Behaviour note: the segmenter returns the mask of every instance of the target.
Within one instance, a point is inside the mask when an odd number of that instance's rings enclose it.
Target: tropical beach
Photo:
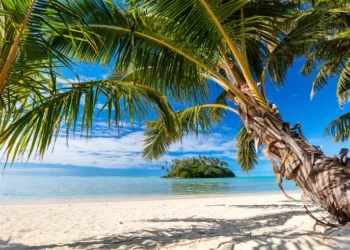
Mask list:
[[[39,0],[0,0],[0,164],[2,171],[0,182],[0,249],[190,249],[313,250],[350,249],[350,160],[349,156],[350,118],[350,0]]]
[[[26,203],[14,205],[1,206],[0,230],[1,234],[1,249],[236,249],[243,250],[284,249],[288,250],[303,249],[350,249],[349,227],[332,234],[325,235],[322,228],[314,232],[315,221],[305,213],[305,209],[300,201],[290,202],[281,193],[267,194],[234,195],[223,197],[200,197],[189,196],[182,198],[155,199],[123,201],[90,201],[54,204],[34,204]],[[322,213],[318,208],[310,203],[309,208],[317,216]],[[295,191],[289,194],[296,198],[300,197],[301,193]]]
[[[307,214],[304,205],[319,219],[325,214],[323,210],[311,202],[301,202],[301,191],[291,185],[285,185],[285,190],[295,201],[288,200],[278,189],[274,177],[242,177],[223,179],[179,179],[111,177],[32,177],[5,177],[0,184],[0,207],[1,211],[0,226],[0,249],[243,249],[284,249],[288,250],[301,249],[349,249],[350,243],[349,237],[350,231],[348,227],[331,231],[326,234],[326,230]],[[253,190],[256,185],[260,186],[260,190]],[[131,190],[130,186],[139,187]],[[251,193],[243,193],[248,189]]]

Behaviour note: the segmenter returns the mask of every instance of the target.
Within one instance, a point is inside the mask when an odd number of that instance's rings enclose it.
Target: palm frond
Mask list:
[[[320,9],[314,9],[312,10],[306,11],[299,16],[292,16],[290,20],[287,21],[286,30],[281,40],[270,54],[267,62],[269,75],[272,82],[278,85],[282,85],[286,78],[289,68],[293,65],[296,58],[306,55],[312,52],[312,47],[324,38],[325,34],[332,29],[331,28],[330,24],[335,24],[340,22],[341,20],[334,16],[330,10]],[[311,69],[309,64],[304,69],[304,73],[307,73],[307,69]]]
[[[331,8],[324,3],[326,2],[320,2],[315,5],[322,6],[318,11],[323,11],[323,15],[327,15],[326,22],[321,24],[321,26],[325,24],[325,28],[329,31],[321,33],[317,42],[312,42],[308,51],[307,60],[302,70],[303,75],[309,75],[318,69],[318,73],[313,82],[311,93],[311,98],[317,92],[323,89],[324,86],[328,85],[329,79],[340,76],[337,88],[337,94],[340,106],[342,106],[345,100],[342,93],[346,94],[347,62],[350,55],[348,47],[350,42],[349,29],[348,27],[350,23],[350,13],[348,8],[339,8],[343,5],[339,2],[335,1]]]
[[[26,106],[26,112],[19,117],[3,130],[0,135],[0,142],[1,148],[5,150],[7,160],[13,161],[18,157],[26,155],[29,159],[33,152],[43,156],[53,139],[58,136],[62,128],[65,128],[67,139],[70,133],[75,133],[78,128],[78,124],[81,123],[81,131],[85,131],[87,137],[93,125],[93,118],[97,115],[95,111],[101,96],[103,96],[105,100],[100,111],[107,110],[108,114],[108,123],[111,124],[113,120],[118,128],[120,120],[128,118],[133,124],[137,118],[139,121],[147,119],[149,109],[154,109],[164,121],[164,129],[168,134],[172,134],[177,131],[178,123],[176,116],[166,98],[156,91],[146,86],[127,82],[107,81],[98,81],[96,82],[87,82],[75,84],[69,87],[62,88],[62,92],[53,94],[41,102],[32,103]],[[2,111],[1,116],[9,115],[6,111]],[[84,107],[81,109],[81,103],[84,99]]]
[[[73,62],[65,55],[52,46],[52,39],[55,37],[60,37],[69,43],[75,45],[76,37],[83,36],[79,41],[83,40],[90,45],[93,50],[94,44],[90,41],[91,32],[87,30],[81,22],[81,18],[67,7],[67,2],[63,1],[35,0],[26,0],[20,1],[8,0],[4,0],[1,5],[0,16],[2,20],[0,29],[1,33],[0,55],[1,81],[3,89],[3,94],[0,99],[0,107],[3,112],[13,113],[14,112],[22,112],[18,109],[18,103],[35,102],[41,99],[45,99],[44,93],[56,92],[56,80],[60,75],[60,67],[71,68]],[[7,116],[2,116],[2,125],[11,121],[3,118]]]
[[[311,97],[313,97],[315,93],[321,90],[324,86],[328,85],[328,79],[332,77],[338,76],[341,72],[341,67],[342,67],[337,60],[333,61],[330,61],[322,65],[318,73],[313,82],[312,87],[311,93]]]
[[[333,138],[335,142],[342,141],[342,142],[348,140],[348,139],[350,135],[350,113],[346,113],[333,121],[329,124],[325,130],[325,134],[331,136],[333,136]]]
[[[208,71],[225,81],[212,67],[212,59],[206,56],[203,52],[204,48],[198,48],[184,40],[183,36],[177,37],[173,34],[168,34],[164,33],[164,17],[151,17],[142,10],[132,11],[126,10],[115,5],[111,2],[95,0],[79,0],[71,3],[71,7],[75,12],[84,17],[83,20],[89,26],[91,31],[98,35],[102,39],[102,43],[99,49],[99,53],[92,53],[89,44],[83,41],[79,43],[77,49],[61,38],[57,38],[54,42],[54,46],[63,53],[71,56],[78,61],[94,63],[99,63],[103,65],[114,65],[116,71],[123,72],[128,71],[131,66],[134,70],[131,78],[139,83],[148,84],[152,87],[156,88],[176,100],[186,101],[195,99],[200,100],[208,87],[207,82],[200,74],[204,71]],[[99,43],[99,39],[94,42]]]
[[[166,154],[172,144],[182,139],[182,135],[180,132],[171,134],[167,133],[165,129],[165,121],[161,120],[152,121],[147,123],[146,132],[144,133],[145,137],[144,143],[144,147],[142,155],[146,160],[150,161],[154,159],[158,159],[162,156]]]
[[[206,135],[211,131],[213,125],[220,123],[224,115],[226,115],[226,111],[237,112],[227,105],[225,100],[226,96],[226,92],[223,92],[213,104],[206,104],[195,106],[175,113],[179,122],[179,126],[177,132],[171,134],[166,132],[165,128],[166,128],[164,119],[152,121],[147,124],[145,135],[146,136],[145,143],[145,147],[143,151],[143,155],[147,160],[158,159],[167,152],[172,144],[182,139],[184,135],[193,134],[197,136],[200,132]]]
[[[95,0],[78,0],[72,5],[76,12],[85,17],[84,21],[91,27],[93,31],[103,37],[104,45],[99,51],[99,55],[90,55],[89,46],[79,45],[80,52],[71,52],[70,47],[58,40],[56,44],[65,54],[69,54],[83,61],[109,63],[116,62],[116,67],[120,70],[128,68],[131,63],[136,67],[140,79],[144,78],[146,82],[151,83],[161,79],[159,83],[175,83],[171,86],[180,86],[184,89],[189,86],[201,86],[203,79],[199,79],[203,70],[215,76],[226,90],[229,88],[241,102],[245,102],[241,93],[230,85],[225,78],[215,71],[218,48],[230,47],[249,85],[258,101],[264,106],[265,101],[258,90],[254,78],[258,78],[262,70],[262,63],[256,63],[256,60],[263,61],[261,49],[266,43],[277,43],[275,32],[279,31],[267,23],[279,18],[284,18],[290,8],[290,4],[282,4],[275,1],[263,1],[253,4],[243,0],[225,1],[190,0],[185,3],[179,0],[167,1],[153,1],[149,0],[127,1],[137,6],[130,10],[113,4],[112,2],[103,2]],[[256,46],[250,46],[248,50],[249,62],[254,62],[251,68],[247,62],[243,62],[239,50],[242,34]],[[240,18],[240,9],[244,9],[244,19]],[[260,44],[253,41],[263,40]],[[240,28],[236,27],[244,27],[243,32]],[[145,72],[146,68],[151,74]]]
[[[236,137],[237,159],[237,161],[240,167],[244,172],[249,173],[255,167],[258,162],[258,155],[255,149],[254,142],[254,140],[249,140],[250,135],[245,127],[242,127]]]
[[[343,106],[345,102],[350,100],[350,58],[346,63],[344,68],[339,77],[338,83],[337,86],[337,94],[340,106]]]

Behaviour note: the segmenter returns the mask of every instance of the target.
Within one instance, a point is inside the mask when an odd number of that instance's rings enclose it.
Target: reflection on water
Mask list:
[[[48,199],[67,199],[72,198],[76,199],[103,198],[113,197],[118,198],[158,196],[184,195],[199,194],[216,194],[268,192],[279,190],[274,177],[244,177],[230,178],[208,179],[165,179],[157,177],[149,178],[103,177],[15,177],[11,176],[0,179],[0,200],[29,199],[27,200]],[[296,190],[295,184],[291,181],[283,183],[286,190]]]
[[[278,191],[278,189],[275,177],[239,177],[235,178],[209,179],[167,179],[171,184],[171,194],[177,195],[186,194],[204,194],[227,193],[248,193],[261,192]],[[285,180],[284,185],[285,190],[296,190],[295,184],[291,181],[287,182]]]
[[[171,184],[171,194],[177,195],[186,194],[200,194],[221,193],[225,193],[228,189],[229,191],[229,182],[220,182],[213,180],[204,180],[206,181],[198,180],[194,180],[190,182],[186,180],[170,180]],[[235,180],[231,180],[231,184],[233,181]]]

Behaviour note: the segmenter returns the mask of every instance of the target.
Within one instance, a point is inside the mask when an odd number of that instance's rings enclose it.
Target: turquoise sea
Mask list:
[[[0,201],[27,200],[92,199],[97,199],[101,198],[108,199],[148,197],[156,196],[159,197],[167,197],[177,195],[203,195],[251,193],[270,192],[279,191],[277,186],[275,177],[244,177],[213,179],[165,179],[157,177],[26,177],[4,176],[0,181]],[[285,181],[284,186],[285,190],[298,190],[293,181]]]

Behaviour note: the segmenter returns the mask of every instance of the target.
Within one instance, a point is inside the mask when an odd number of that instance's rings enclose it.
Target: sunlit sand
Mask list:
[[[11,249],[124,249],[243,249],[350,249],[350,229],[344,229],[333,234],[325,236],[319,232],[313,230],[314,222],[305,212],[303,205],[300,201],[292,202],[286,199],[282,194],[265,194],[213,197],[184,197],[187,199],[155,199],[111,201],[102,200],[55,204],[2,204],[0,222],[0,248]],[[321,215],[317,207],[310,206],[309,209],[316,215]],[[290,192],[292,196],[298,199],[302,196],[299,192]]]

